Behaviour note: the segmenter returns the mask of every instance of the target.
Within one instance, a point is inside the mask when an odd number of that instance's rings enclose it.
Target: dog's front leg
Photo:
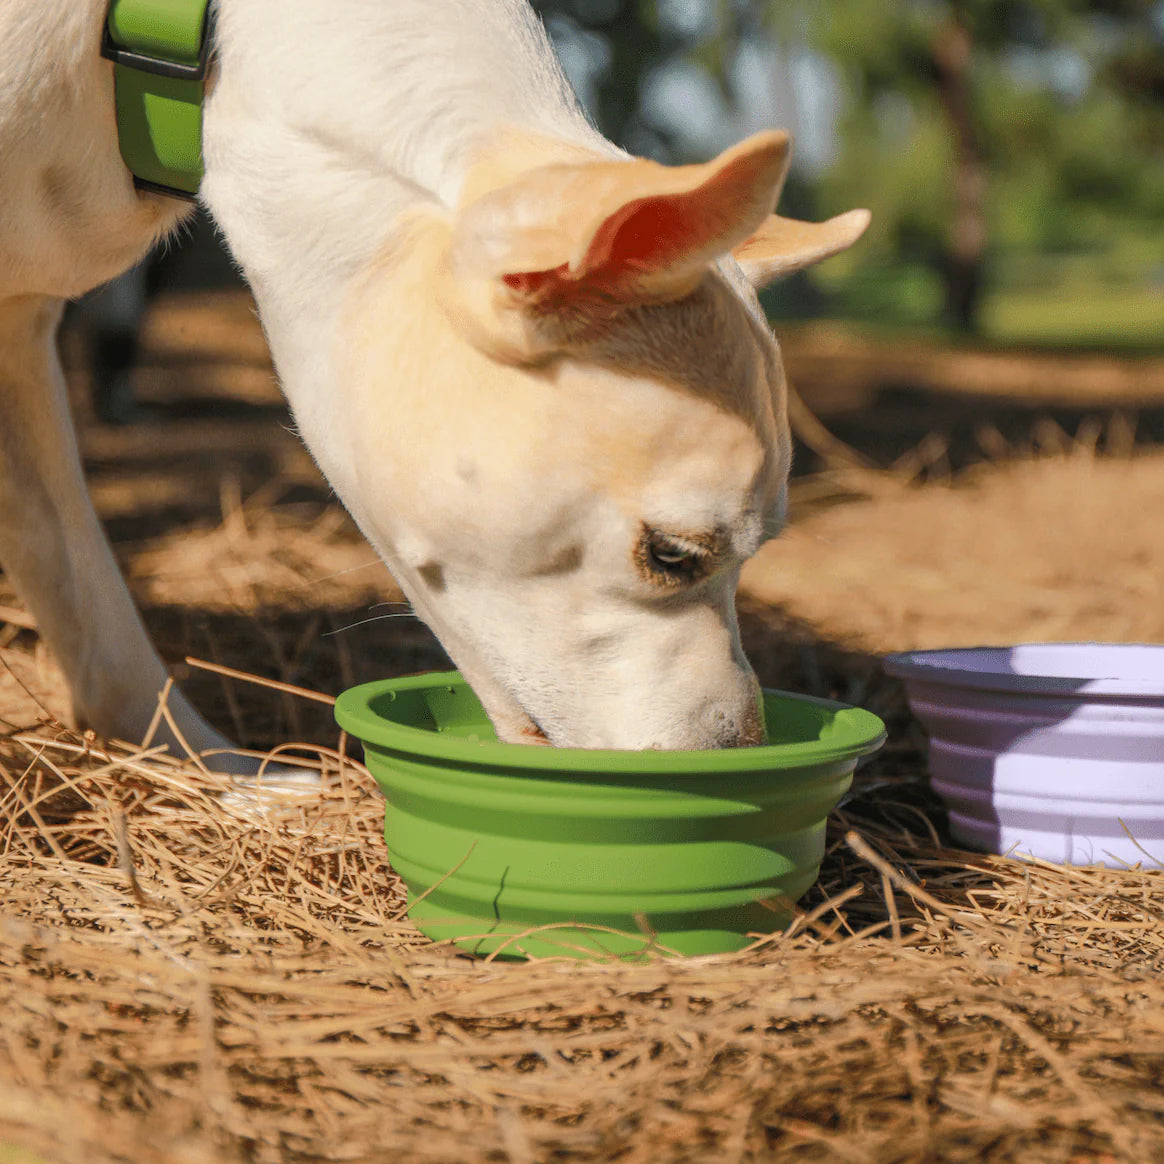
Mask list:
[[[168,675],[149,640],[91,504],[84,481],[56,346],[56,332],[63,303],[43,296],[27,295],[0,300],[0,563],[37,619],[40,633],[63,668],[69,683],[76,722],[105,736],[140,742],[154,716]],[[188,745],[197,750],[230,746],[228,741],[204,722],[175,689],[166,703]],[[155,742],[177,743],[163,723]]]

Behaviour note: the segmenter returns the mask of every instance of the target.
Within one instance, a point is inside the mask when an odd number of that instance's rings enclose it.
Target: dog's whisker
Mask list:
[[[402,613],[378,615],[321,633],[321,637],[329,637],[373,622],[404,618],[420,621],[414,613]]]
[[[327,574],[303,583],[303,587],[314,586],[322,582],[330,580],[381,564],[379,558],[373,558],[362,564]]]

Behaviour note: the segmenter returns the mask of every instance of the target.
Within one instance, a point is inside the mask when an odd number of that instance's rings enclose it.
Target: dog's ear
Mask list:
[[[706,164],[670,167],[642,159],[545,166],[472,202],[453,221],[448,270],[459,287],[456,296],[495,332],[499,329],[513,341],[522,332],[526,346],[538,347],[531,330],[551,331],[546,317],[588,315],[629,305],[672,300],[690,293],[713,262],[759,231],[773,209],[787,166],[790,139],[782,131],[757,134]]]
[[[857,209],[820,223],[803,222],[774,215],[769,216],[758,230],[733,249],[732,253],[753,286],[759,289],[776,280],[834,255],[854,244],[867,228],[871,216],[869,210]]]

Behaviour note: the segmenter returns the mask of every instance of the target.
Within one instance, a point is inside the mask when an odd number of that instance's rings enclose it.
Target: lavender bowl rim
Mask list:
[[[1012,644],[953,647],[890,653],[883,659],[886,673],[909,682],[927,683],[967,690],[1008,693],[1018,696],[1040,696],[1073,697],[1083,702],[1095,698],[1132,698],[1164,701],[1164,644],[1115,642],[1050,642],[1035,641]],[[985,670],[972,661],[983,652],[1004,652],[1023,648],[1043,648],[1062,649],[1064,653],[1081,650],[1143,648],[1159,652],[1162,664],[1161,681],[1104,677],[1018,674]],[[957,666],[959,659],[966,659],[966,666]]]

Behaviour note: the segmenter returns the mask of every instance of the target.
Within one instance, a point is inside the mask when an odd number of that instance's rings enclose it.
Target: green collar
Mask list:
[[[121,154],[137,187],[193,200],[202,177],[202,105],[211,37],[208,11],[210,0],[111,0],[100,55],[115,62],[115,104]]]

